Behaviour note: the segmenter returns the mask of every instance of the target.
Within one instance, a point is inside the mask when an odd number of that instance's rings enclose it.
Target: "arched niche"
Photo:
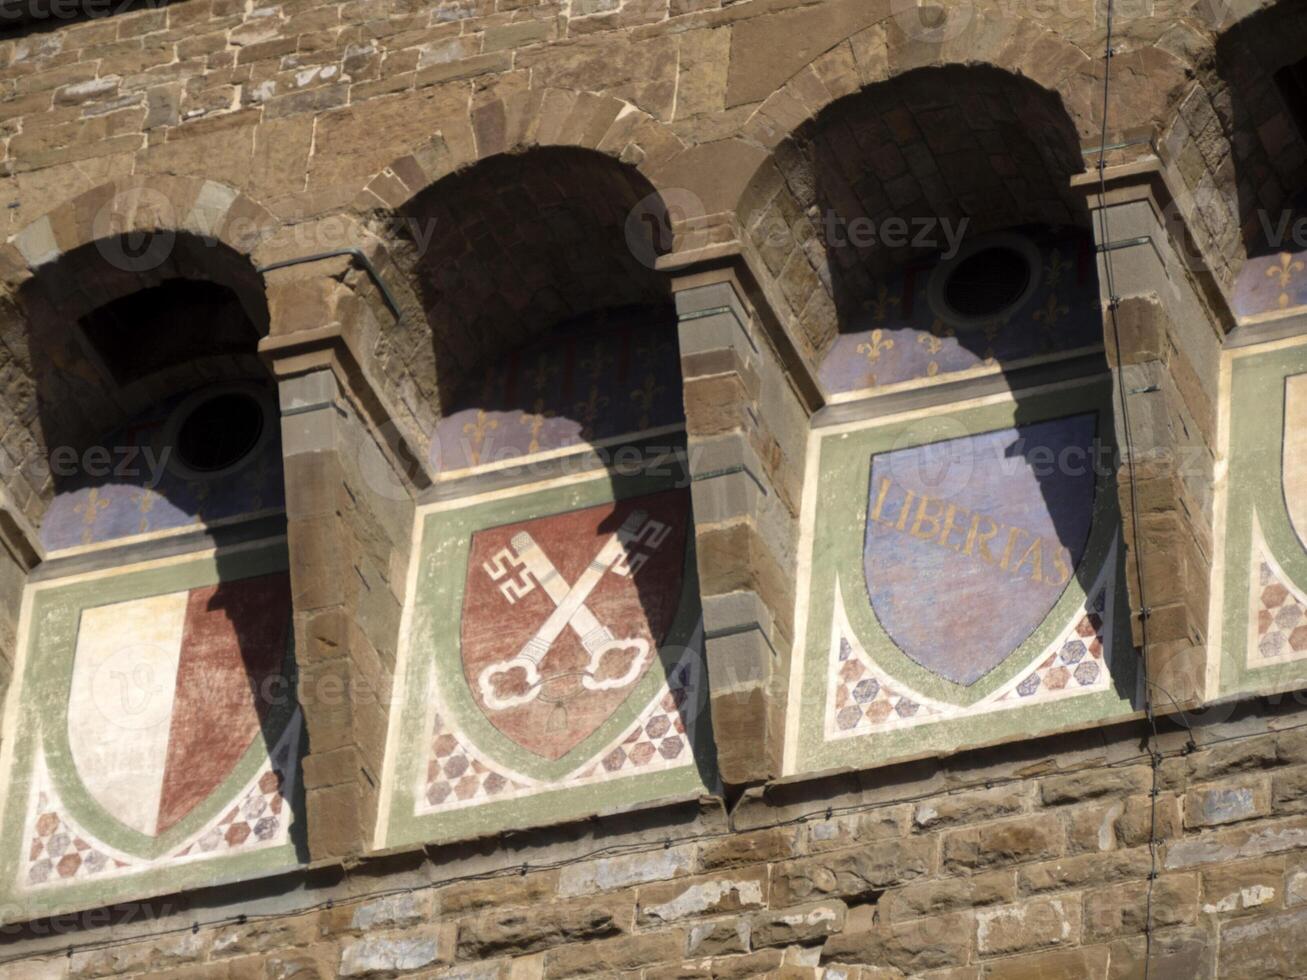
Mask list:
[[[403,643],[396,672],[398,718],[388,745],[378,844],[471,837],[512,826],[584,816],[604,807],[692,798],[715,784],[707,704],[675,312],[655,259],[666,247],[664,205],[636,168],[594,151],[543,148],[486,159],[420,192],[400,211],[409,239],[398,257],[423,299],[426,335],[413,343],[430,348],[434,423],[430,459],[436,481],[417,509],[414,576],[405,600],[413,626]]]
[[[275,388],[256,350],[269,322],[260,277],[248,257],[216,238],[168,228],[139,234],[98,238],[45,258],[17,288],[4,329],[5,349],[22,352],[23,384],[10,386],[9,418],[22,423],[30,461],[33,525],[43,560],[28,574],[7,724],[14,735],[6,773],[5,837],[18,847],[1,855],[9,898],[34,917],[167,893],[233,874],[275,874],[305,859],[299,766],[304,727],[296,694],[280,421]]]

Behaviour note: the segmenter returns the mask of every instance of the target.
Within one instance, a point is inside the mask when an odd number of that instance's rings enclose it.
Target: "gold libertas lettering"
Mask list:
[[[1044,538],[1021,526],[1000,523],[989,516],[940,499],[903,489],[901,498],[896,498],[896,488],[889,477],[882,477],[875,489],[875,497],[869,516],[871,522],[999,568],[1015,576],[1024,576],[1032,582],[1061,587],[1069,581],[1073,571],[1059,543]],[[992,549],[992,543],[1001,539],[1004,547],[998,556]]]

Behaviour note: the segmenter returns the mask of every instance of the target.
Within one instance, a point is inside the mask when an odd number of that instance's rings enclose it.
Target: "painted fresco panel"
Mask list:
[[[929,382],[959,378],[1102,348],[1102,319],[1093,239],[1081,230],[1066,228],[1027,228],[1020,231],[1039,254],[1034,287],[1027,299],[1000,321],[972,330],[952,328],[934,312],[928,296],[931,279],[941,259],[929,258],[892,271],[878,287],[876,295],[851,317],[819,367],[819,379],[825,391],[837,400]]]
[[[122,427],[101,436],[94,445],[105,461],[93,466],[74,465],[77,475],[56,480],[56,493],[41,524],[42,545],[51,553],[150,538],[213,526],[246,517],[279,512],[284,508],[283,469],[279,427],[271,414],[260,442],[240,468],[214,477],[188,472],[176,466],[176,454],[164,438],[171,418],[195,395],[180,395],[158,403]]]
[[[569,478],[428,507],[419,518],[400,672],[400,696],[392,720],[378,846],[472,837],[512,827],[546,824],[613,807],[697,794],[714,784],[688,489],[678,460],[658,474]]]
[[[1207,688],[1209,698],[1236,693],[1273,693],[1301,688],[1307,679],[1307,347],[1300,339],[1266,349],[1235,353],[1229,367],[1228,488],[1218,514],[1217,608],[1221,619],[1214,632],[1220,637],[1220,655],[1210,660]]]
[[[1059,730],[1130,714],[1139,697],[1123,589],[1122,558],[1110,450],[1101,433],[1111,431],[1108,385],[1100,379],[1025,398],[1017,406],[1005,397],[945,413],[910,415],[817,430],[810,450],[804,511],[796,667],[792,677],[785,763],[787,773],[872,765],[1020,735]]]
[[[291,606],[284,542],[209,555],[139,565],[33,586],[25,604],[22,658],[6,715],[4,754],[7,792],[0,851],[0,893],[27,917],[66,909],[83,908],[290,867],[302,860],[295,821],[302,720],[292,697]]]
[[[670,431],[684,425],[675,319],[667,314],[623,311],[597,324],[550,332],[548,336],[497,361],[474,380],[437,426],[429,456],[434,472],[444,477],[603,444],[619,437]]]
[[[1285,210],[1277,216],[1278,224],[1272,225],[1266,213],[1262,212],[1259,239],[1250,249],[1250,256],[1240,270],[1236,280],[1232,303],[1236,316],[1244,323],[1264,322],[1307,312],[1307,250],[1301,237],[1303,229],[1307,227],[1307,194],[1302,194]]]

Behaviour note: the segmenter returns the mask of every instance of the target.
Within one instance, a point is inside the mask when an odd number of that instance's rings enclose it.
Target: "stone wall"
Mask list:
[[[1109,124],[1103,131],[1101,22],[1054,5],[946,4],[917,21],[886,0],[435,0],[179,1],[71,23],[28,24],[0,44],[0,468],[5,512],[37,524],[52,487],[41,462],[52,444],[80,440],[169,390],[252,369],[253,352],[108,391],[103,368],[70,326],[103,303],[168,278],[211,279],[239,294],[281,388],[297,670],[307,732],[304,869],[0,931],[0,977],[282,978],[291,976],[638,977],[1116,977],[1151,976],[1297,976],[1307,972],[1300,939],[1307,925],[1307,711],[1284,695],[1209,710],[1193,737],[1167,720],[1158,739],[1144,720],[854,773],[780,777],[797,615],[804,478],[814,426],[1005,393],[1003,372],[896,394],[873,409],[828,399],[813,373],[855,313],[876,302],[878,275],[913,248],[829,249],[822,211],[848,218],[971,218],[974,231],[1052,221],[1154,251],[1117,262],[1120,338],[1106,335],[1107,361],[1130,408],[1133,482],[1120,481],[1128,544],[1131,610],[1162,694],[1197,699],[1214,641],[1208,634],[1220,457],[1221,346],[1232,318],[1221,303],[1248,252],[1255,209],[1278,207],[1304,178],[1305,153],[1264,73],[1307,45],[1300,0],[1226,34],[1201,11],[1150,10],[1118,22]],[[679,317],[688,463],[721,796],[618,807],[563,826],[519,830],[461,845],[372,852],[416,500],[429,502],[428,440],[464,378],[566,318],[674,296]],[[129,233],[180,233],[164,264],[147,271],[85,259]],[[7,685],[24,570],[0,549],[0,685]],[[1107,135],[1103,199],[1093,148]],[[1094,210],[1115,209],[1111,234]]]
[[[78,935],[110,946],[64,953],[67,934],[29,940],[50,949],[48,956],[0,968],[3,977],[446,977],[545,978],[600,975],[658,978],[770,976],[792,978],[1140,977],[1149,950],[1152,976],[1291,977],[1307,970],[1300,940],[1307,918],[1305,711],[1290,699],[1199,728],[1192,734],[1165,724],[1153,768],[1145,726],[1133,725],[886,769],[871,778],[837,777],[822,783],[749,795],[728,821],[715,809],[595,830],[586,840],[517,839],[516,854],[449,848],[362,864],[345,884],[308,880],[306,892],[217,910],[200,894],[185,912],[165,901],[150,909],[162,917]],[[225,919],[226,912],[247,911],[249,922]]]

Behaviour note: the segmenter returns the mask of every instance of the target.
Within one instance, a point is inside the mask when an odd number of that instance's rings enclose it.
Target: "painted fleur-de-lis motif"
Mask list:
[[[558,365],[543,351],[537,358],[534,366],[527,377],[534,391],[540,392],[546,389],[550,378],[558,373]]]
[[[240,481],[242,488],[250,494],[248,505],[253,509],[260,509],[263,505],[263,491],[267,487],[270,468],[270,462],[268,454],[260,454],[251,464],[242,471]]]
[[[918,344],[925,347],[927,355],[932,359],[927,363],[926,373],[928,377],[934,377],[940,372],[939,364],[933,357],[943,349],[943,339],[956,336],[954,329],[947,326],[938,318],[933,321],[929,334],[920,334],[917,339]]]
[[[142,488],[135,498],[138,511],[141,515],[138,527],[138,533],[144,533],[150,530],[150,520],[149,515],[158,499],[158,495],[149,488]]]
[[[482,451],[487,433],[491,430],[498,428],[499,424],[498,420],[489,418],[484,409],[478,409],[474,420],[463,425],[462,430],[464,435],[469,436],[467,458],[472,465],[480,464]]]
[[[876,299],[867,301],[865,306],[872,314],[873,321],[877,323],[885,323],[888,319],[891,307],[901,307],[902,302],[900,297],[890,295],[888,286],[882,283],[878,285]]]
[[[884,336],[884,330],[878,328],[871,331],[868,341],[858,344],[856,348],[856,352],[864,355],[869,369],[866,378],[867,387],[874,387],[876,383],[876,375],[871,368],[880,358],[882,351],[889,350],[894,347],[894,340]]]
[[[944,324],[938,317],[933,323],[928,334],[918,334],[917,343],[925,348],[928,355],[933,356],[943,349],[943,339],[955,337],[955,331]]]
[[[1049,259],[1044,268],[1050,289],[1055,291],[1060,285],[1063,274],[1072,268],[1072,264],[1064,259],[1059,249],[1053,249],[1049,255]]]
[[[658,384],[655,375],[651,372],[646,375],[641,387],[630,392],[630,399],[636,403],[640,413],[637,428],[643,430],[649,427],[652,410],[658,395],[665,391],[665,386]]]
[[[882,351],[894,348],[894,340],[885,336],[885,331],[881,329],[876,329],[870,332],[868,341],[858,344],[856,348],[856,352],[864,355],[869,364],[878,361]]]
[[[197,516],[202,514],[204,508],[211,496],[212,482],[207,480],[200,480],[189,483],[187,488],[195,495],[196,503],[196,512]]]
[[[1283,309],[1288,307],[1290,303],[1290,298],[1288,290],[1294,279],[1296,273],[1307,270],[1307,265],[1302,260],[1294,259],[1293,254],[1285,252],[1278,256],[1279,264],[1268,267],[1265,274],[1268,278],[1277,279],[1281,291],[1277,300],[1279,307]]]
[[[575,404],[574,409],[578,416],[578,420],[582,423],[581,436],[585,439],[593,438],[593,424],[599,416],[601,411],[609,405],[610,399],[605,395],[601,395],[597,385],[592,385],[587,400]]]
[[[555,413],[546,409],[544,400],[537,397],[531,410],[522,412],[520,417],[519,422],[527,427],[531,438],[528,447],[528,453],[538,452],[540,448],[539,435],[547,419],[554,417]]]
[[[101,497],[99,488],[92,488],[84,502],[73,509],[81,515],[83,520],[82,544],[91,544],[94,538],[94,526],[101,512],[109,507],[110,501]]]
[[[613,357],[606,349],[602,341],[596,343],[589,356],[580,360],[581,367],[592,381],[597,381],[603,377],[608,367],[613,364]]]
[[[1046,331],[1052,331],[1060,321],[1069,311],[1069,307],[1060,303],[1055,292],[1050,290],[1044,305],[1033,313],[1033,319],[1042,323]]]

